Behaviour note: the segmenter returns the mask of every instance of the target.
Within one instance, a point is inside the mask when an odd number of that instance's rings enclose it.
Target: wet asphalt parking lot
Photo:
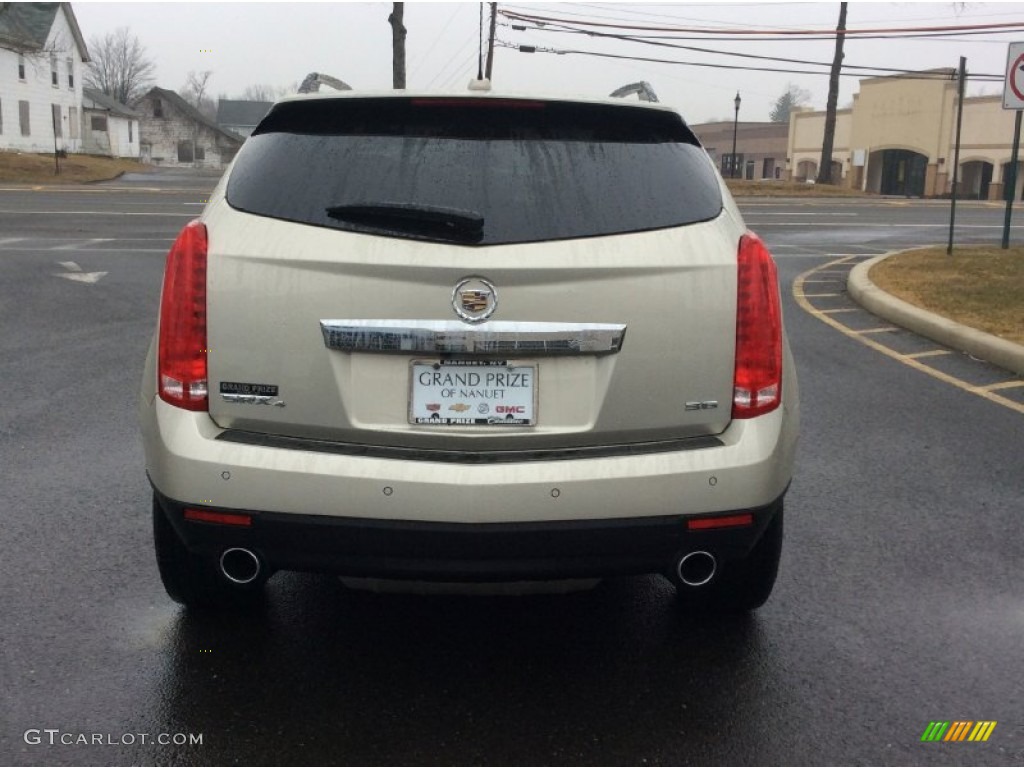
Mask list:
[[[857,261],[892,249],[945,241],[948,207],[919,201],[740,201],[749,225],[766,239],[779,261],[786,321],[800,376],[803,428],[796,477],[787,501],[785,549],[777,588],[765,608],[746,618],[694,617],[678,612],[671,587],[658,576],[615,580],[578,594],[511,597],[376,595],[351,592],[331,577],[280,573],[270,582],[265,607],[251,616],[194,616],[168,600],[156,574],[150,536],[149,496],[135,414],[140,369],[154,322],[164,255],[178,229],[199,211],[215,179],[169,174],[71,190],[0,189],[0,525],[0,764],[638,764],[861,764],[1020,765],[1024,760],[1024,389],[1013,375],[947,350],[926,359],[963,385],[942,381],[859,342],[863,331],[906,356],[944,350],[856,310],[845,294],[845,273]],[[964,203],[958,210],[958,242],[999,242],[1002,207]],[[922,732],[932,720],[998,722],[986,743],[921,743]],[[842,318],[849,335],[821,321],[822,313]],[[977,395],[994,384],[1007,404]]]

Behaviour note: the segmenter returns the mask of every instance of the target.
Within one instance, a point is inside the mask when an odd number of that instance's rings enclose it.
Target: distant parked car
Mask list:
[[[763,604],[773,588],[782,544],[783,499],[791,480],[798,429],[797,380],[783,328],[775,264],[763,242],[748,230],[711,162],[679,114],[663,104],[493,95],[442,96],[402,92],[297,97],[276,104],[241,150],[198,220],[186,225],[168,255],[159,317],[142,384],[141,413],[158,564],[168,594],[186,605],[224,605],[252,598],[277,570],[320,571],[346,576],[453,582],[540,580],[662,572],[675,583],[684,604],[748,611]]]

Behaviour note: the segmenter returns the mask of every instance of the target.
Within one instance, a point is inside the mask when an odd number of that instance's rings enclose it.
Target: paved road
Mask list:
[[[1024,401],[1010,375],[880,324],[848,303],[842,276],[854,261],[895,247],[944,240],[944,207],[910,202],[745,202],[742,208],[779,257],[789,330],[801,375],[804,428],[796,480],[789,498],[786,548],[777,590],[765,608],[750,618],[696,620],[676,613],[669,586],[656,577],[614,581],[581,595],[509,598],[369,596],[346,592],[332,578],[278,574],[263,615],[202,620],[186,615],[164,596],[152,561],[145,479],[134,414],[138,377],[155,313],[164,252],[180,226],[198,210],[211,181],[131,179],[78,191],[0,191],[0,522],[0,764],[775,764],[1020,765],[1024,760],[1024,694],[1022,690],[1024,455],[1020,445],[1024,414],[981,393],[1000,392],[1010,404]],[[934,720],[998,720],[989,742],[921,744],[921,732]],[[962,240],[998,240],[1002,209],[981,205],[961,209]],[[200,736],[203,744],[155,745],[159,734]],[[75,270],[58,262],[74,262],[81,274],[107,273],[91,283],[56,276]],[[944,379],[928,374],[910,361],[943,366]],[[112,744],[80,744],[96,733]],[[26,743],[28,729],[39,729],[39,743]],[[864,342],[884,342],[891,356]]]

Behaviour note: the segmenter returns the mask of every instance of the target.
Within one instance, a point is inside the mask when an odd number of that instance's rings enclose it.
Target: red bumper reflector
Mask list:
[[[217,512],[207,510],[189,509],[185,509],[184,514],[185,520],[235,526],[247,527],[251,526],[251,515],[241,514]]]
[[[706,518],[688,519],[687,524],[688,530],[705,530],[723,528],[741,527],[753,525],[754,519],[753,514],[749,513],[735,515]]]

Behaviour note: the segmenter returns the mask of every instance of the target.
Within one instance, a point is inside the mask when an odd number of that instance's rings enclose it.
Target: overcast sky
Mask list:
[[[86,40],[126,25],[137,35],[156,64],[158,86],[180,90],[190,70],[211,70],[210,94],[237,98],[248,84],[293,85],[314,71],[331,74],[362,90],[391,87],[391,34],[387,19],[392,3],[308,3],[290,2],[184,3],[128,3],[74,2],[73,7]],[[690,123],[733,118],[733,97],[741,93],[740,120],[766,120],[775,101],[791,82],[811,93],[811,106],[824,110],[828,86],[828,75],[770,73],[603,59],[579,55],[527,54],[499,46],[494,57],[494,89],[606,95],[620,85],[645,79],[663,101],[679,108]],[[500,7],[540,15],[652,25],[720,26],[753,29],[835,29],[839,2],[607,4],[589,3],[501,3]],[[461,90],[476,72],[479,4],[406,2],[408,88]],[[905,40],[847,40],[845,64],[916,69],[957,66],[960,55],[968,57],[968,72],[1003,75],[1009,42],[1024,41],[1024,31],[949,39]],[[847,28],[1024,22],[1024,3],[904,3],[850,2]],[[692,62],[805,69],[810,67],[743,59],[549,31],[515,31],[500,18],[498,41]],[[835,43],[791,40],[783,42],[734,42],[682,41],[684,45],[830,63]],[[970,82],[968,94],[1002,94],[1002,83]],[[839,106],[847,105],[857,89],[857,78],[843,78]]]

